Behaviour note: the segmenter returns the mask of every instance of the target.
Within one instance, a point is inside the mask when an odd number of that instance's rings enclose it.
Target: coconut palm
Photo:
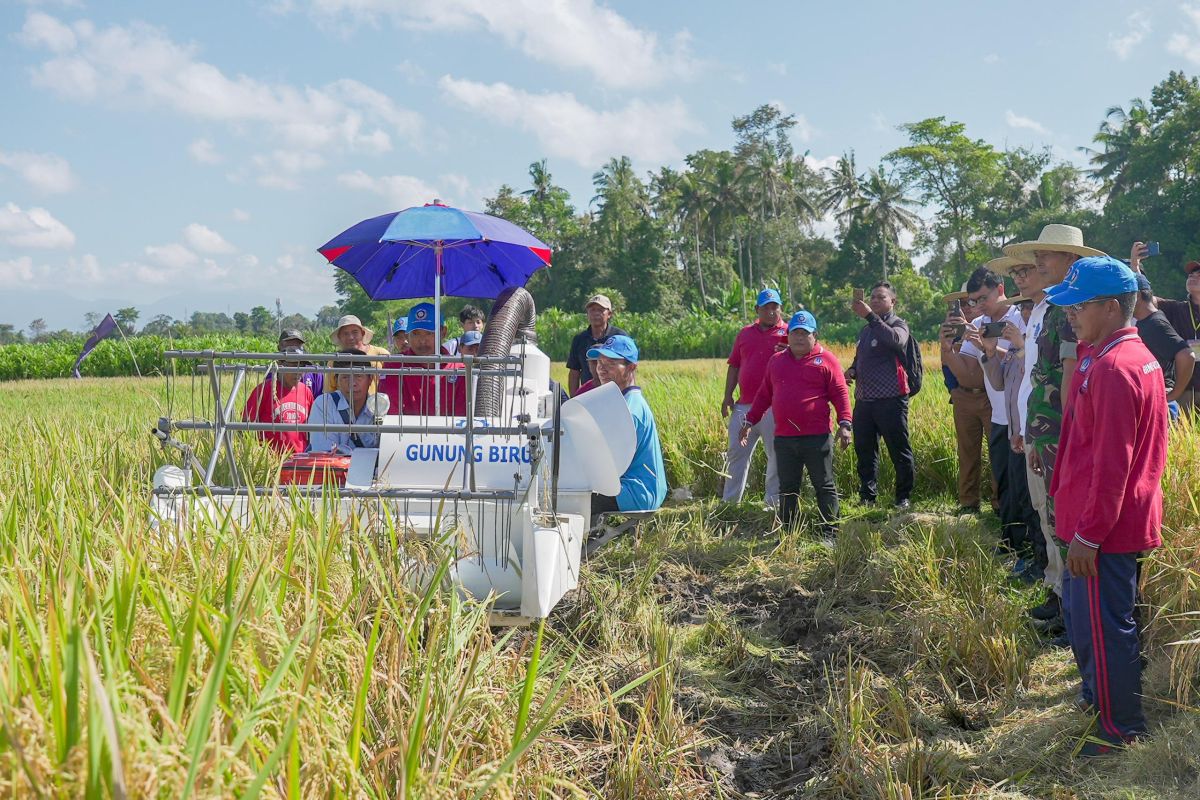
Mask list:
[[[854,152],[851,151],[839,158],[835,166],[824,170],[826,187],[820,198],[820,208],[825,213],[833,212],[839,223],[846,226],[853,217],[852,210],[861,204],[862,196],[862,180],[857,171]]]
[[[900,180],[892,177],[882,170],[871,168],[861,188],[862,193],[859,201],[844,212],[849,219],[857,218],[878,230],[883,250],[882,263],[883,278],[887,279],[887,246],[889,241],[897,243],[902,232],[915,233],[921,228],[922,220],[914,210],[918,204],[907,196],[907,186]]]
[[[1079,149],[1088,154],[1092,166],[1091,175],[1101,181],[1101,190],[1097,193],[1111,199],[1119,195],[1128,188],[1129,177],[1126,170],[1136,146],[1150,133],[1152,126],[1151,113],[1144,101],[1139,98],[1132,101],[1128,111],[1119,106],[1109,108],[1104,119],[1092,141],[1102,146],[1099,150],[1083,147]]]

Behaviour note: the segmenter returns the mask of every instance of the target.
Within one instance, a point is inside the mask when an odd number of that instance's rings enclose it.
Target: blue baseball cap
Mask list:
[[[586,354],[586,359],[597,359],[601,356],[623,359],[634,364],[638,363],[639,353],[637,346],[633,339],[624,335],[618,335],[607,338],[600,346],[590,348]]]
[[[435,327],[434,323],[435,309],[432,303],[422,303],[415,306],[409,311],[406,322],[406,329],[409,331],[419,330],[434,331]]]
[[[1146,291],[1152,291],[1152,287],[1150,282],[1144,273],[1138,272],[1140,273],[1136,273],[1137,289],[1139,292]]]
[[[406,332],[408,328],[408,322],[407,317],[402,317],[395,320],[392,329],[393,336],[399,333]]]
[[[1075,305],[1101,297],[1109,297],[1137,291],[1138,283],[1135,274],[1128,267],[1118,260],[1108,256],[1092,256],[1079,259],[1072,266],[1063,282],[1047,290],[1047,302],[1057,306]]]
[[[482,332],[475,330],[464,332],[460,338],[460,346],[477,345],[481,343],[483,336]]]
[[[801,310],[794,313],[790,319],[787,328],[789,333],[796,329],[801,329],[811,333],[817,331],[817,321],[811,313],[805,310]]]
[[[758,295],[756,302],[756,307],[760,307],[769,303],[781,304],[781,298],[779,292],[775,289],[770,288],[762,290]]]

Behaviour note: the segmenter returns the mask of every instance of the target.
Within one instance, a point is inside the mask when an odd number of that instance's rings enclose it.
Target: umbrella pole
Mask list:
[[[440,302],[441,298],[441,280],[443,264],[443,245],[440,241],[435,244],[435,321],[435,354],[440,356],[442,351]],[[435,378],[435,413],[440,415],[442,411],[441,402],[441,392],[442,376],[438,375]]]

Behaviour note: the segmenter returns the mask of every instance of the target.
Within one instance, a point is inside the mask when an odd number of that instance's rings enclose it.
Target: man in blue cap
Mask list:
[[[615,335],[587,351],[586,358],[596,360],[604,381],[616,384],[623,394],[634,423],[636,443],[633,459],[620,479],[621,489],[616,497],[592,493],[592,514],[620,511],[646,511],[658,509],[666,498],[667,488],[664,464],[654,416],[636,382],[636,375],[639,352],[634,340],[625,335]]]
[[[728,418],[727,474],[722,498],[724,502],[739,503],[743,497],[752,455],[757,444],[761,438],[767,458],[765,502],[772,507],[778,502],[779,481],[774,444],[775,425],[773,412],[769,408],[745,438],[741,436],[746,416],[760,389],[768,362],[787,341],[787,328],[781,314],[781,297],[776,289],[765,289],[759,293],[756,302],[757,319],[738,333],[729,356],[724,397],[721,408],[722,415]],[[734,395],[735,388],[739,393],[735,402]]]
[[[761,387],[740,432],[741,440],[746,441],[753,426],[761,421],[769,410],[774,412],[775,427],[774,446],[779,465],[780,494],[779,515],[784,526],[790,526],[795,519],[803,475],[806,468],[815,491],[821,520],[820,529],[825,536],[836,534],[839,505],[833,470],[830,406],[836,414],[838,443],[843,449],[850,444],[852,419],[849,392],[840,364],[835,356],[817,343],[817,322],[811,313],[802,310],[793,314],[787,326],[788,348],[769,359]]]
[[[408,348],[407,321],[407,314],[395,320],[392,329],[392,353],[398,355],[404,353]]]
[[[1077,259],[1063,282],[1047,290],[1047,302],[1065,310],[1078,341],[1076,372],[1071,382],[1049,494],[1055,503],[1056,535],[1066,549],[1063,579],[1063,610],[1068,638],[1083,680],[1081,703],[1096,709],[1099,733],[1082,748],[1080,755],[1097,757],[1146,733],[1141,700],[1141,652],[1134,612],[1142,556],[1161,544],[1162,497],[1161,480],[1166,461],[1168,417],[1162,367],[1142,341],[1132,323],[1138,285],[1132,270],[1107,255]]]
[[[1187,341],[1182,338],[1165,315],[1158,307],[1150,282],[1144,273],[1139,272],[1135,274],[1138,284],[1138,297],[1134,313],[1138,332],[1143,341],[1162,366],[1171,420],[1176,420],[1180,415],[1179,399],[1185,395],[1191,385],[1196,363]]]
[[[388,395],[392,409],[408,415],[465,414],[466,397],[465,380],[462,375],[448,375],[438,376],[416,373],[417,367],[397,362],[390,362],[384,365],[390,368],[414,367],[414,374],[384,376],[380,391]],[[437,347],[434,321],[435,309],[432,303],[422,303],[411,308],[406,319],[409,347],[402,355],[433,356]],[[462,363],[442,363],[435,366],[449,369],[462,368]],[[440,393],[441,403],[437,406],[434,398],[438,395],[435,380],[442,381]],[[445,339],[446,327],[441,325],[441,338]],[[442,355],[450,356],[443,345]],[[435,365],[423,365],[427,368]]]

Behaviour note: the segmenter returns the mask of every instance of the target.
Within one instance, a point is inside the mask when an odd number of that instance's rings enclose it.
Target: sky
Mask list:
[[[82,329],[84,314],[137,305],[144,321],[161,312],[182,318],[195,310],[232,312],[262,305],[310,315],[335,299],[331,268],[314,249],[361,219],[434,200],[474,210],[503,183],[525,188],[529,163],[543,158],[580,209],[592,198],[591,176],[610,156],[629,155],[640,172],[681,163],[688,151],[731,147],[730,120],[770,101],[798,118],[793,143],[817,167],[852,149],[862,170],[905,141],[895,126],[939,114],[966,123],[968,134],[1000,146],[1050,146],[1058,157],[1078,162],[1108,108],[1147,94],[1171,70],[1200,71],[1200,0],[969,3],[955,2],[714,2],[707,0],[243,0],[172,1],[0,0],[0,84],[6,117],[0,127],[0,320],[22,329],[39,316],[54,328]]]

